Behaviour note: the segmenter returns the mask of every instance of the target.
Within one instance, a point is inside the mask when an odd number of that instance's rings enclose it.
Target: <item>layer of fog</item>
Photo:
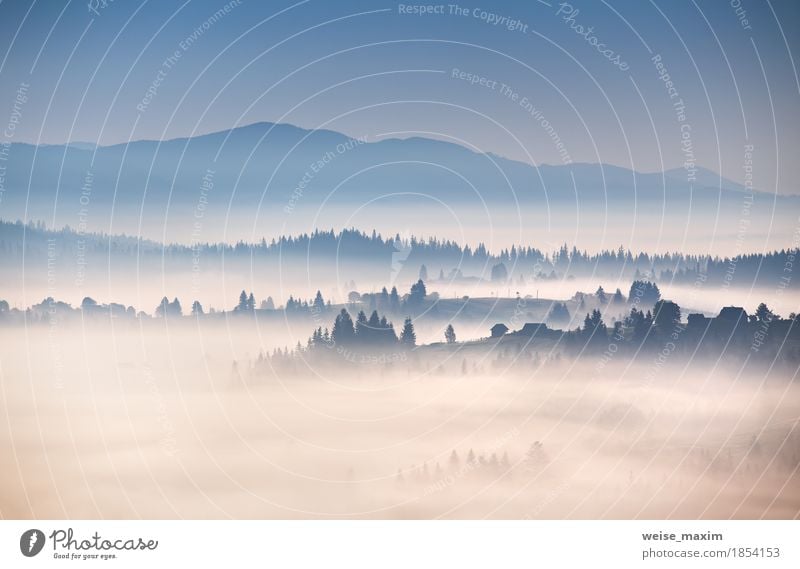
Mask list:
[[[4,421],[0,422],[0,511],[3,517],[284,518],[334,517],[407,518],[664,518],[794,518],[800,510],[800,433],[800,397],[790,369],[742,368],[730,364],[671,361],[656,369],[650,359],[633,366],[619,358],[599,370],[596,355],[576,364],[565,358],[508,367],[491,352],[455,352],[421,361],[402,358],[390,366],[359,365],[347,367],[305,361],[293,375],[253,373],[250,366],[260,349],[285,342],[251,326],[202,328],[163,321],[144,326],[59,325],[0,330],[1,392]],[[471,448],[477,460],[464,462]],[[449,463],[455,449],[459,462]]]

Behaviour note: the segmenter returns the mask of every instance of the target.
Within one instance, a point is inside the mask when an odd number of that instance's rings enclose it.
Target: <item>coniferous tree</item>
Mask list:
[[[246,290],[242,290],[240,294],[238,304],[235,309],[237,311],[246,311],[248,308],[248,297],[245,291]],[[288,303],[287,306],[288,308]]]
[[[680,308],[676,303],[671,301],[660,300],[655,303],[653,311],[654,319],[654,324],[663,332],[667,332],[680,322],[681,315]]]
[[[760,322],[768,322],[779,317],[772,312],[765,303],[760,303],[757,308],[755,312],[756,319]]]
[[[456,342],[456,334],[452,325],[453,324],[448,324],[448,325],[445,331],[445,339],[448,344],[452,344]]]
[[[203,308],[200,302],[196,300],[195,300],[192,305],[191,310],[192,315],[195,316],[199,316],[204,314]]]
[[[604,339],[607,334],[607,328],[602,319],[602,315],[599,310],[595,309],[589,314],[588,312],[584,321],[583,333],[587,339],[592,338],[593,340]]]
[[[162,298],[160,303],[155,310],[155,315],[158,317],[165,317],[169,315],[169,301],[166,296]]]
[[[343,345],[345,346],[351,344],[355,338],[355,330],[351,316],[344,308],[335,319],[331,336],[333,342],[338,345]]]
[[[367,319],[365,314],[363,310],[358,313],[356,322],[355,327],[355,334],[358,339],[359,343],[364,343],[368,341],[368,332]]]
[[[393,286],[390,293],[389,298],[389,306],[391,311],[396,313],[400,307],[399,295],[396,287]]]
[[[407,317],[405,320],[402,332],[400,338],[402,344],[407,347],[414,347],[416,344],[416,336],[411,318]]]
[[[320,291],[318,290],[316,293],[313,303],[313,309],[316,313],[320,313],[324,311],[325,307],[325,303]]]
[[[428,274],[427,267],[423,264],[422,264],[419,271],[419,279],[423,281],[427,281],[428,279]]]
[[[412,307],[418,307],[422,306],[427,295],[426,287],[423,280],[419,279],[416,283],[412,285],[408,299],[408,304]]]

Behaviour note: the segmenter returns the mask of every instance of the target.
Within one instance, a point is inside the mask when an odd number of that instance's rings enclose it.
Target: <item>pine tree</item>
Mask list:
[[[427,295],[426,287],[423,280],[419,279],[416,283],[411,286],[410,293],[408,299],[408,304],[413,307],[418,307],[422,305]]]
[[[333,342],[338,345],[348,345],[352,343],[355,338],[355,330],[351,316],[344,308],[335,319],[331,336]]]
[[[196,300],[195,300],[192,305],[191,310],[192,315],[195,316],[199,316],[204,314],[203,308],[200,302]]]
[[[452,325],[453,324],[448,324],[448,325],[445,331],[445,339],[448,344],[452,344],[456,342],[456,334]]]
[[[606,304],[608,300],[607,296],[602,286],[599,286],[595,294],[597,298],[599,303],[604,304]]]
[[[239,301],[237,306],[236,306],[235,310],[240,311],[246,311],[248,306],[248,298],[245,290],[242,290],[239,297]],[[287,306],[288,308],[288,303]]]
[[[313,302],[313,308],[316,313],[321,313],[325,308],[325,303],[320,291],[318,290],[316,293],[315,298]]]
[[[400,340],[403,345],[407,347],[414,347],[416,344],[416,333],[415,335],[413,324],[410,317],[407,317],[405,320],[402,332],[401,333]]]
[[[400,305],[398,292],[396,287],[393,286],[390,293],[389,298],[389,306],[391,311],[396,313],[399,309]]]
[[[367,340],[368,336],[368,332],[367,319],[365,314],[363,310],[358,313],[356,322],[355,327],[355,334],[360,344]]]
[[[155,310],[155,315],[158,317],[164,317],[168,316],[169,312],[169,301],[166,296],[162,298],[160,303]]]

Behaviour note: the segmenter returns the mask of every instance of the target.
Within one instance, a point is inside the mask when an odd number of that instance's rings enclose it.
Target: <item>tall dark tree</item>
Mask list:
[[[399,295],[396,287],[393,286],[390,293],[389,298],[389,306],[391,311],[396,313],[400,309],[400,304]]]
[[[456,342],[456,334],[452,324],[448,324],[444,334],[447,343],[452,344]]]
[[[235,310],[240,311],[248,311],[248,297],[246,291],[242,290],[239,296],[239,301],[235,309]],[[287,306],[288,308],[288,303]]]
[[[664,300],[660,300],[654,304],[653,310],[654,324],[659,330],[665,333],[676,326],[680,322],[681,314],[680,308],[675,302]]]
[[[345,346],[351,344],[355,338],[355,328],[351,317],[347,310],[343,309],[335,319],[331,335],[331,337],[334,343]]]
[[[413,324],[410,317],[406,317],[400,338],[400,342],[407,347],[414,347],[416,344],[416,336]]]
[[[584,322],[583,332],[586,337],[591,337],[593,340],[605,338],[608,329],[602,319],[602,315],[599,310],[595,309],[591,313],[586,315]]]
[[[165,317],[169,315],[169,300],[165,295],[155,310],[155,315],[158,317]]]
[[[395,332],[392,323],[388,321],[384,315],[380,321],[381,343],[385,345],[390,345],[394,343],[398,340]]]
[[[255,310],[256,301],[254,295],[251,291],[247,299],[247,311],[251,311]]]
[[[363,310],[358,313],[356,322],[355,327],[355,332],[356,336],[360,342],[368,341],[369,332],[368,331],[367,319],[365,314]]]
[[[195,300],[192,305],[191,310],[191,314],[194,316],[200,316],[204,314],[204,312],[203,308],[201,304],[198,300]]]
[[[313,303],[313,310],[318,313],[324,312],[325,307],[325,303],[322,295],[320,290],[317,290]]]
[[[182,316],[182,308],[180,302],[176,296],[169,305],[168,310],[170,316]]]
[[[410,293],[407,301],[410,306],[414,307],[418,307],[422,306],[427,295],[426,287],[423,280],[420,279],[414,284],[411,287]]]
[[[768,307],[765,303],[760,303],[757,308],[755,312],[755,316],[759,322],[768,322],[774,319],[779,318],[779,316],[774,314]]]
[[[379,343],[381,336],[381,323],[380,318],[376,310],[373,310],[367,322],[367,343],[373,343],[371,344]]]

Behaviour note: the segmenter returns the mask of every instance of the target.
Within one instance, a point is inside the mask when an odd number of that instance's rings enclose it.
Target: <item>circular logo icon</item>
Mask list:
[[[22,554],[27,557],[32,557],[38,554],[43,548],[45,544],[45,535],[41,530],[35,529],[30,529],[23,533],[20,539],[20,549]]]

